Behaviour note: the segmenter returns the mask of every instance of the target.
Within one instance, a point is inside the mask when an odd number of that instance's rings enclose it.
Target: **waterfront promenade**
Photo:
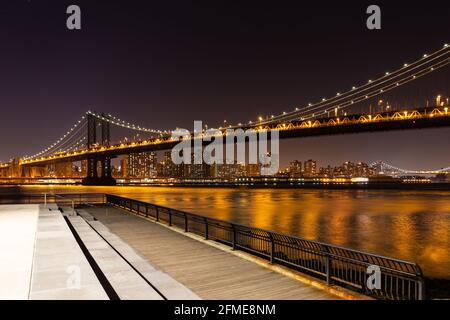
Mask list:
[[[85,209],[99,221],[139,252],[156,267],[162,270],[188,287],[203,299],[338,299],[338,297],[322,290],[290,278],[230,253],[170,229],[163,225],[130,214],[123,210],[105,205]]]
[[[62,206],[60,211],[54,203],[46,207],[39,205],[16,205],[0,206],[1,231],[0,236],[1,249],[0,290],[0,299],[131,299],[168,300],[181,299],[191,300],[202,299],[339,299],[336,295],[304,283],[238,256],[154,222],[146,220],[109,205],[84,206],[74,212],[72,208]]]

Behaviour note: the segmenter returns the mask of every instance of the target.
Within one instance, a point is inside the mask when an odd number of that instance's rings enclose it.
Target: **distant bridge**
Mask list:
[[[400,174],[411,175],[415,175],[415,174],[419,175],[424,174],[426,175],[437,174],[445,173],[450,174],[450,167],[443,168],[439,169],[429,170],[410,170],[397,167],[394,166],[387,163],[383,161],[377,161],[372,163],[371,162],[370,166],[375,168],[378,167],[381,171],[386,172],[394,172]]]

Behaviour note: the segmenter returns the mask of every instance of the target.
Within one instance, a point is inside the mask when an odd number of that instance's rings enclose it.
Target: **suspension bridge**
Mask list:
[[[116,183],[111,173],[111,159],[121,155],[170,149],[182,139],[202,139],[206,136],[218,134],[225,135],[230,131],[238,129],[270,132],[277,129],[281,139],[354,133],[446,127],[450,126],[449,99],[439,94],[435,100],[428,100],[420,106],[410,106],[406,104],[390,104],[386,98],[391,98],[404,88],[410,87],[417,83],[430,78],[432,74],[448,77],[448,65],[450,61],[450,46],[446,43],[442,48],[430,54],[425,54],[411,63],[405,63],[397,69],[342,92],[338,92],[333,96],[276,115],[260,116],[257,119],[235,124],[217,126],[213,134],[211,129],[200,132],[192,132],[182,137],[172,137],[173,130],[146,127],[128,122],[110,114],[88,111],[56,141],[33,155],[27,155],[0,165],[0,177],[31,177],[33,168],[45,167],[49,164],[87,160],[86,178],[82,181],[88,185],[110,185]],[[121,139],[112,138],[112,128],[128,133]],[[384,168],[395,169],[401,173],[428,173],[424,171],[410,171],[388,166],[383,162]],[[448,83],[444,88],[448,94]],[[362,112],[368,107],[370,112]],[[437,170],[429,173],[444,172]]]
[[[378,172],[390,173],[394,174],[413,175],[422,175],[443,174],[450,173],[450,167],[443,168],[439,169],[429,170],[412,170],[400,168],[392,165],[380,160],[372,163],[369,166],[377,169]]]

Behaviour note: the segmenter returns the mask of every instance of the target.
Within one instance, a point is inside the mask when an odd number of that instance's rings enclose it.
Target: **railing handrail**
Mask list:
[[[235,249],[240,249],[267,258],[272,263],[280,263],[296,269],[305,271],[313,276],[326,279],[327,284],[334,283],[338,285],[349,287],[353,290],[360,291],[372,296],[391,299],[424,299],[424,281],[421,269],[416,263],[350,249],[289,235],[195,214],[155,204],[105,193],[106,203],[116,205],[139,215],[156,218],[156,221],[161,221],[161,211],[168,215],[166,221],[170,226],[174,224],[179,227],[184,228],[185,233],[190,231],[203,236],[223,242]],[[378,266],[383,279],[379,289],[368,289],[368,266]],[[223,230],[225,234],[220,231],[212,235],[209,226]],[[154,217],[149,209],[155,210]],[[197,225],[191,226],[189,220]],[[178,216],[178,222],[172,220]],[[198,223],[203,227],[198,230]],[[146,212],[141,212],[144,207]]]

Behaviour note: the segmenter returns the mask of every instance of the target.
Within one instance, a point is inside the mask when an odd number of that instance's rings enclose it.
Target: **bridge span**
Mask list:
[[[0,166],[0,176],[11,176],[11,172],[19,172],[23,177],[33,168],[39,168],[50,164],[88,160],[88,175],[84,182],[86,184],[114,184],[114,180],[111,176],[111,159],[121,155],[134,153],[167,150],[172,148],[181,140],[171,137],[168,133],[151,139],[125,142],[110,144],[109,127],[106,116],[88,113],[87,147],[74,150],[62,151],[46,156],[21,159]],[[329,135],[351,134],[399,130],[405,130],[446,127],[450,126],[450,112],[448,106],[367,114],[345,115],[341,117],[331,117],[316,119],[300,119],[296,121],[261,125],[254,124],[238,127],[244,131],[253,130],[257,132],[278,130],[280,139],[300,138]],[[192,134],[182,139],[203,139],[209,135],[205,132],[199,134]],[[99,116],[102,136],[101,142],[96,141],[98,122]],[[214,138],[225,137],[227,128],[219,128],[221,135]],[[101,173],[97,173],[97,162],[101,162]]]

